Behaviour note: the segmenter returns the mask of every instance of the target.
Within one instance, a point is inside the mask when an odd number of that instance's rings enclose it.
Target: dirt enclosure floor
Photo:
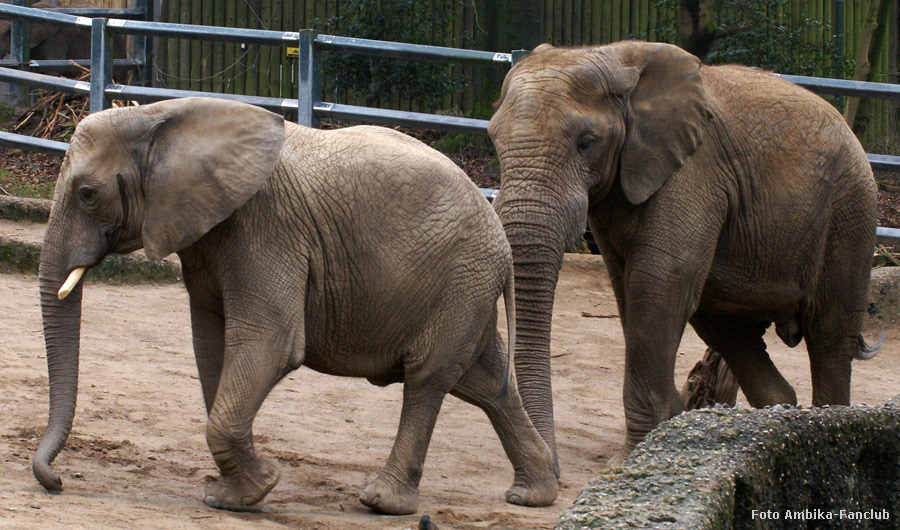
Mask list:
[[[216,473],[204,439],[205,414],[191,349],[187,296],[182,285],[113,286],[94,284],[85,287],[79,396],[74,426],[67,445],[53,465],[63,478],[65,491],[57,496],[46,493],[31,475],[30,460],[47,420],[47,383],[36,278],[22,275],[0,275],[0,460],[0,527],[23,529],[81,528],[102,529],[243,529],[252,528],[401,529],[414,527],[423,512],[442,528],[551,528],[583,487],[620,448],[624,433],[622,394],[624,345],[614,299],[600,259],[590,256],[566,256],[554,314],[553,371],[560,461],[563,472],[559,499],[552,507],[531,509],[506,505],[502,496],[512,479],[512,470],[484,413],[454,398],[446,398],[431,444],[420,489],[420,511],[416,516],[394,517],[375,515],[357,501],[358,494],[377,473],[389,454],[399,417],[402,387],[377,388],[363,380],[329,377],[302,368],[289,376],[271,392],[253,428],[259,450],[282,461],[282,479],[256,514],[211,510],[200,502],[203,484]],[[887,327],[885,344],[876,360],[854,363],[853,402],[880,403],[900,393],[900,327]],[[809,365],[803,346],[789,351],[771,331],[767,338],[774,361],[797,390],[801,403],[810,403]],[[689,329],[679,351],[676,378],[679,387],[705,347]]]

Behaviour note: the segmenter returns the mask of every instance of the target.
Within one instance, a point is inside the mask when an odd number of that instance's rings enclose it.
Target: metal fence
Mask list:
[[[508,67],[528,52],[500,53],[360,39],[321,34],[313,30],[288,32],[153,22],[120,18],[95,17],[0,4],[0,18],[13,18],[13,51],[19,46],[12,62],[21,67],[43,66],[37,61],[29,61],[21,55],[27,29],[21,29],[28,21],[73,25],[91,33],[90,83],[0,66],[0,80],[24,86],[89,96],[91,113],[109,108],[113,99],[137,101],[143,103],[169,99],[198,96],[216,97],[255,105],[283,114],[296,114],[298,123],[313,127],[323,118],[486,135],[488,121],[458,117],[321,102],[322,62],[320,56],[322,52],[354,53],[393,58],[487,64],[502,68]],[[147,38],[164,37],[267,45],[299,47],[297,99],[287,99],[112,84],[113,54],[113,38],[117,34],[131,35],[141,42],[142,57],[129,64],[145,66],[149,63]],[[900,101],[900,85],[783,75],[782,78],[821,94],[867,97]],[[66,152],[69,144],[9,133],[0,132],[0,145],[59,154]],[[869,160],[875,170],[900,172],[900,157],[870,154]],[[900,229],[878,227],[878,237],[900,240]],[[482,189],[489,200],[496,194],[496,190]]]
[[[0,60],[0,67],[12,67],[42,72],[75,71],[78,67],[91,67],[91,61],[86,59],[46,60],[31,60],[29,43],[32,23],[63,25],[72,25],[89,31],[91,18],[102,17],[121,19],[153,20],[153,0],[135,0],[135,7],[127,9],[89,8],[51,8],[38,10],[28,7],[32,0],[10,0],[11,5],[1,5],[0,16],[11,19],[9,58]],[[145,37],[134,37],[129,59],[116,59],[113,64],[117,68],[129,68],[137,72],[136,81],[143,85],[149,84],[152,65],[152,53],[150,40]]]

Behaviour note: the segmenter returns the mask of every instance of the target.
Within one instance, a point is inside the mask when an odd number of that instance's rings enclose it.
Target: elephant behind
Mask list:
[[[390,129],[362,126],[326,132],[286,123],[280,116],[243,104],[201,97],[97,112],[79,123],[60,173],[41,256],[40,285],[51,395],[48,426],[33,462],[34,474],[47,489],[60,490],[60,480],[49,466],[64,444],[74,416],[79,344],[81,273],[109,253],[144,249],[153,260],[177,251],[190,299],[194,349],[208,417],[207,441],[221,476],[207,487],[204,502],[217,507],[240,508],[259,502],[279,480],[278,464],[254,449],[251,423],[269,391],[283,376],[302,365],[327,374],[370,378],[376,384],[404,383],[402,411],[397,439],[386,466],[359,499],[375,510],[393,514],[416,512],[419,480],[432,430],[444,396],[449,392],[486,410],[516,471],[506,499],[524,505],[550,505],[558,493],[551,454],[522,408],[514,375],[496,327],[498,296],[505,291],[509,315],[514,315],[511,252],[498,218],[475,186],[450,160],[418,141]]]
[[[724,357],[752,406],[797,402],[795,392],[769,359],[762,335],[774,321],[779,337],[792,348],[805,338],[811,364],[814,405],[850,404],[851,359],[873,354],[859,336],[866,305],[876,220],[876,185],[864,151],[840,114],[826,101],[771,74],[737,66],[701,66],[699,59],[672,45],[632,41],[590,48],[562,49],[543,44],[509,70],[489,131],[500,157],[502,182],[495,204],[513,249],[517,291],[517,376],[526,410],[548,444],[555,449],[550,376],[550,327],[553,298],[564,247],[583,231],[586,219],[601,250],[615,292],[626,343],[624,394],[629,449],[656,425],[684,409],[673,378],[676,352],[686,325],[689,321],[701,338]]]
[[[45,23],[31,23],[30,36],[30,58],[34,60],[49,60],[90,59],[91,53],[91,32],[69,25],[43,24]],[[11,23],[10,19],[1,19],[0,24],[0,58],[6,58],[10,52],[10,43]],[[116,58],[126,58],[126,37],[122,35],[114,35],[113,51]],[[84,1],[74,1],[64,7],[71,8],[97,8],[94,4]],[[57,2],[34,2],[31,7],[36,8],[53,8],[58,7]]]

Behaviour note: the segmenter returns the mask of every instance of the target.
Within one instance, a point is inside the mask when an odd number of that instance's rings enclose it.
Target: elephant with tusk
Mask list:
[[[215,507],[239,509],[260,502],[279,480],[278,463],[254,449],[252,422],[268,393],[281,378],[302,365],[327,374],[367,378],[377,384],[404,383],[399,431],[386,466],[361,495],[362,503],[385,514],[407,514],[417,511],[419,482],[432,430],[445,395],[450,393],[485,410],[515,470],[514,484],[505,495],[508,502],[536,507],[553,503],[558,487],[550,450],[530,422],[520,400],[514,374],[497,327],[497,300],[503,292],[510,320],[514,317],[511,251],[498,218],[474,184],[446,157],[408,136],[386,128],[362,126],[324,132],[285,122],[280,116],[249,105],[207,98],[193,98],[108,110],[91,115],[78,125],[62,167],[42,251],[39,278],[50,387],[49,423],[33,461],[33,473],[47,490],[61,490],[61,481],[49,466],[64,444],[74,417],[78,367],[82,274],[110,252],[126,253],[142,247],[152,260],[178,252],[189,297],[194,349],[208,418],[206,438],[221,477],[207,486],[203,501]]]

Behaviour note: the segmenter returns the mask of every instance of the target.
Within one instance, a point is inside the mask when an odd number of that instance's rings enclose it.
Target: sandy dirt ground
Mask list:
[[[624,345],[613,296],[601,260],[590,256],[567,256],[559,286],[554,317],[553,358],[554,395],[562,473],[560,497],[552,507],[532,509],[506,505],[502,496],[512,479],[512,469],[483,412],[448,395],[438,420],[420,489],[420,511],[416,516],[394,517],[375,515],[357,501],[358,494],[377,473],[389,453],[399,418],[401,387],[377,388],[362,380],[324,376],[304,368],[291,374],[272,392],[258,416],[254,430],[258,449],[281,460],[283,476],[258,513],[234,513],[207,508],[200,501],[203,486],[216,472],[204,438],[205,415],[191,349],[187,296],[181,285],[85,286],[80,381],[74,428],[54,466],[63,478],[65,491],[57,496],[46,493],[31,475],[30,460],[46,423],[47,385],[36,278],[22,275],[0,275],[0,459],[0,528],[244,529],[249,528],[401,529],[414,527],[421,513],[428,513],[441,528],[550,528],[588,482],[621,447],[624,434],[622,395]],[[900,328],[889,327],[881,355],[872,361],[854,364],[853,402],[881,403],[900,392]],[[801,403],[810,403],[809,364],[802,346],[790,351],[771,333],[767,338],[774,361],[796,388]],[[679,351],[676,378],[679,387],[705,347],[689,329]]]

